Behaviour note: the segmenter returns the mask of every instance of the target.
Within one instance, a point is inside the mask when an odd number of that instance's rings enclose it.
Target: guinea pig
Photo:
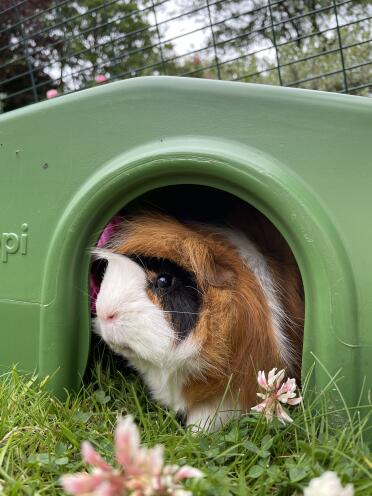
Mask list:
[[[236,228],[181,222],[172,217],[156,213],[145,213],[122,222],[113,238],[101,249],[95,249],[95,256],[106,265],[96,302],[95,332],[117,353],[123,356],[140,373],[155,399],[183,415],[187,424],[209,429],[216,429],[237,412],[246,411],[257,403],[257,371],[283,367],[293,376],[299,378],[301,363],[302,329],[304,309],[301,280],[297,266],[289,249],[276,230],[268,222],[252,228],[252,239]],[[276,247],[273,253],[268,252],[271,245]]]

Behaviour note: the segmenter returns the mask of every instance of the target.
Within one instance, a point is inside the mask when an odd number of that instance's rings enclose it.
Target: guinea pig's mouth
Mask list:
[[[126,345],[121,344],[119,345],[116,343],[109,340],[106,340],[107,343],[116,353],[125,355],[125,356],[129,355],[133,356],[136,354],[135,353],[132,348]]]
[[[133,349],[130,347],[125,345],[121,345],[123,346],[120,346],[121,351],[125,352],[129,352],[134,353]]]

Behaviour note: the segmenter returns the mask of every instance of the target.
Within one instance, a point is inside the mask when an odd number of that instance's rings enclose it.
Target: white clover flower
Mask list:
[[[319,477],[312,479],[308,487],[304,489],[304,496],[353,496],[354,492],[353,485],[349,483],[347,486],[343,487],[340,480],[335,472],[330,471],[326,471]]]
[[[263,399],[263,401],[257,405],[251,408],[251,410],[261,413],[264,415],[267,421],[273,421],[274,415],[284,424],[287,422],[292,422],[291,418],[284,409],[281,404],[298,405],[302,400],[302,396],[296,397],[296,388],[297,390],[296,380],[292,378],[288,378],[286,382],[282,384],[285,374],[285,370],[280,370],[278,373],[276,368],[273,368],[268,374],[267,380],[264,371],[259,371],[257,379],[259,386],[266,392],[262,393],[257,393],[257,396]]]

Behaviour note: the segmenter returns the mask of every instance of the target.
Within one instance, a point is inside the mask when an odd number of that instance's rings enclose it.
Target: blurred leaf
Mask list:
[[[254,453],[258,453],[260,451],[259,449],[253,442],[249,441],[245,441],[243,444],[244,448],[245,448],[250,451]]]
[[[303,480],[307,475],[308,471],[309,470],[302,467],[294,467],[289,470],[289,477],[291,482],[297,482]]]
[[[61,456],[65,454],[68,448],[67,449],[67,445],[61,442],[58,442],[55,447],[55,453],[57,456]]]
[[[257,478],[261,476],[265,471],[265,470],[262,466],[256,465],[254,465],[249,469],[248,476],[252,478]]]
[[[73,418],[79,422],[84,423],[85,423],[91,418],[92,414],[92,412],[85,412],[77,411],[74,415],[74,417]]]
[[[94,395],[95,397],[98,402],[103,405],[107,404],[111,399],[112,398],[108,395],[102,390],[99,390],[94,393]]]
[[[273,438],[269,435],[265,435],[262,440],[261,443],[261,449],[264,450],[269,450],[271,447],[273,443]]]

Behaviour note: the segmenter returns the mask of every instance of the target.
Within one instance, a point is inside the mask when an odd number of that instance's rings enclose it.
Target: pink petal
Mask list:
[[[291,379],[287,379],[287,380],[280,388],[278,392],[278,394],[293,393],[294,393],[297,387],[296,382],[297,381],[293,378]]]
[[[277,369],[278,368],[274,368],[270,370],[268,374],[268,384],[271,388],[273,385],[273,381],[274,383],[275,376]]]
[[[107,81],[106,75],[105,77],[103,74],[100,74],[96,76],[95,81],[98,83],[103,83]]]
[[[105,481],[97,488],[94,494],[94,496],[120,496],[125,493],[123,491],[124,487],[122,484],[118,484],[113,481]]]
[[[287,403],[291,405],[296,405],[302,401],[302,398],[295,398],[296,394],[297,385],[296,384],[296,380],[294,379],[287,379],[286,383],[283,384],[276,394],[277,399],[281,402],[283,403]]]
[[[148,450],[149,454],[149,460],[150,470],[152,475],[158,475],[161,473],[164,461],[163,458],[163,454],[164,450],[163,446],[159,445],[156,445],[155,447],[150,450]]]
[[[172,476],[181,468],[177,465],[166,465],[163,470],[162,472],[164,476],[170,475]]]
[[[101,484],[102,480],[102,476],[97,474],[82,474],[68,475],[69,474],[61,476],[60,481],[63,487],[64,491],[70,494],[82,494],[93,491],[95,489]]]
[[[93,447],[88,441],[83,441],[81,450],[84,462],[94,466],[103,470],[104,471],[111,471],[112,467],[99,455]]]
[[[296,396],[295,393],[285,393],[281,394],[277,393],[276,392],[275,397],[276,400],[281,402],[282,403],[287,403],[289,399],[294,397]]]
[[[55,89],[51,89],[47,91],[46,94],[47,99],[51,99],[57,97],[59,94],[57,90]]]
[[[280,385],[284,378],[285,372],[285,370],[283,369],[276,373],[274,372],[278,369],[274,368],[269,373],[269,378],[268,383],[270,387],[275,387],[275,389],[279,389]]]
[[[265,402],[267,401],[263,402],[253,407],[251,407],[251,410],[255,411],[260,413],[265,410],[267,403]]]
[[[203,477],[203,473],[199,470],[190,466],[185,466],[181,467],[175,475],[173,479],[177,482],[185,479],[192,478],[199,478]]]
[[[132,416],[128,416],[121,420],[120,420],[115,433],[115,451],[117,461],[124,467],[122,468],[129,470],[139,453],[140,439],[139,433],[136,425],[134,424]]]
[[[263,371],[259,371],[258,373],[257,380],[258,384],[264,389],[266,389],[268,388],[268,384],[266,379],[265,372]]]
[[[280,422],[284,424],[287,422],[289,423],[293,422],[292,418],[287,414],[280,404],[281,403],[277,403],[276,408],[276,415]]]

